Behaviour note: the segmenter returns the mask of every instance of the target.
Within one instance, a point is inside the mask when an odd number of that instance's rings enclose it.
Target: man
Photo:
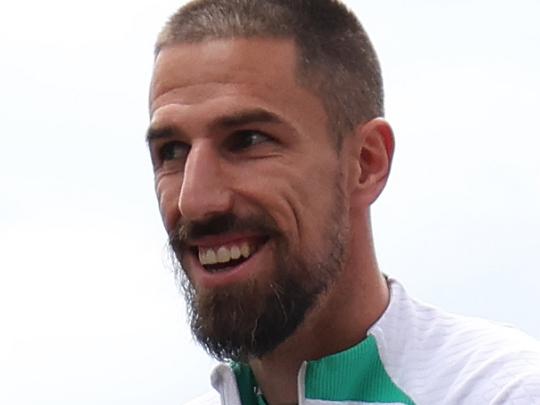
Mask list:
[[[537,342],[514,330],[484,321],[454,316],[412,300],[397,282],[382,275],[376,263],[370,223],[370,207],[384,188],[390,169],[394,146],[391,127],[383,118],[383,92],[378,61],[369,39],[354,16],[340,2],[329,0],[199,0],[182,7],[169,21],[159,36],[150,95],[151,122],[147,137],[154,167],[156,194],[173,253],[180,265],[177,273],[186,294],[193,334],[211,355],[228,362],[218,366],[211,377],[215,392],[193,403],[236,405],[257,404],[383,403],[392,404],[540,404],[540,348]]]

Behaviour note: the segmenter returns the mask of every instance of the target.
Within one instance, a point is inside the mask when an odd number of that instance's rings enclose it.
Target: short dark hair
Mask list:
[[[162,48],[177,43],[194,43],[211,39],[260,37],[265,38],[292,38],[299,50],[298,71],[299,83],[321,98],[329,118],[330,130],[334,132],[340,146],[343,135],[353,130],[358,124],[384,114],[383,89],[380,67],[374,48],[357,18],[344,4],[336,0],[195,0],[180,8],[169,20],[159,35],[155,49],[156,56]]]

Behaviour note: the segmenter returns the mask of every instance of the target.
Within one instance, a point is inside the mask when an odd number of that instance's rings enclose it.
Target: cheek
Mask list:
[[[343,197],[340,192],[339,176],[335,166],[330,164],[316,164],[311,167],[302,178],[298,179],[298,183],[295,188],[297,206],[295,212],[299,228],[300,240],[304,250],[309,252],[315,256],[321,253],[329,238],[333,238],[328,233],[330,224],[336,219],[336,215],[343,214],[335,211],[342,211],[344,202],[340,201]]]
[[[320,248],[321,240],[325,238],[324,231],[328,218],[332,216],[332,206],[335,196],[334,190],[335,182],[330,170],[321,170],[313,171],[313,166],[304,170],[284,170],[271,177],[260,176],[259,187],[263,191],[264,199],[258,199],[262,206],[271,214],[286,238],[292,250],[308,255],[317,255]]]
[[[155,189],[160,211],[165,228],[168,232],[174,229],[179,220],[178,199],[180,194],[181,182],[178,178],[178,176],[158,176],[155,180]]]
[[[298,238],[298,234],[302,239],[304,234],[320,233],[321,225],[326,223],[333,214],[336,203],[335,182],[327,183],[324,187],[319,183],[306,182],[305,178],[294,179],[289,175],[286,182],[282,179],[272,182],[268,181],[262,182],[259,190],[250,190],[242,194],[254,203],[273,216],[279,227],[291,237]]]

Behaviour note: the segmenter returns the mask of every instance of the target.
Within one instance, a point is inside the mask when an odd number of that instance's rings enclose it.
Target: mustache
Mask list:
[[[177,254],[182,250],[187,247],[189,243],[208,236],[217,236],[229,233],[251,232],[271,237],[278,237],[281,233],[274,219],[267,215],[263,214],[253,215],[245,217],[240,217],[232,213],[225,213],[213,216],[201,221],[181,221],[169,235],[169,244]]]

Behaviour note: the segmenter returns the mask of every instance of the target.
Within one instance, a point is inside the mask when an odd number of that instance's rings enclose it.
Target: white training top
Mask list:
[[[540,404],[540,343],[516,329],[481,319],[454,315],[411,299],[397,281],[389,279],[391,294],[389,306],[377,322],[369,329],[367,338],[354,347],[330,356],[303,364],[298,375],[298,405],[350,405],[373,404],[456,405],[498,405],[502,404],[531,405]],[[188,405],[252,405],[263,404],[265,400],[253,393],[256,382],[247,365],[221,364],[212,373],[212,384],[217,391],[191,401]]]

